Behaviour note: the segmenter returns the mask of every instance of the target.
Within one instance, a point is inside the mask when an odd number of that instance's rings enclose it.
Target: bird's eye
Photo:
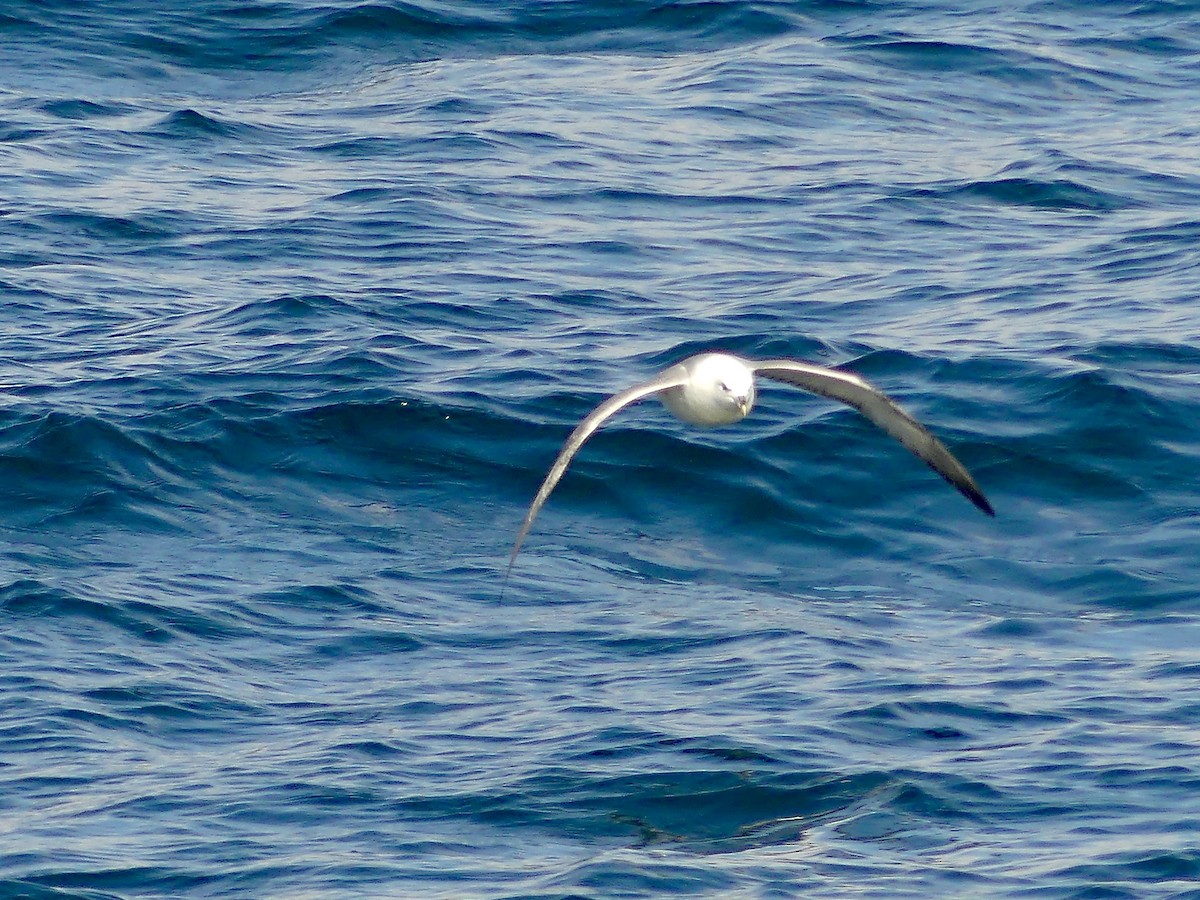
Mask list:
[[[730,388],[728,386],[725,382],[719,382],[719,387],[723,392],[728,393],[730,392]]]

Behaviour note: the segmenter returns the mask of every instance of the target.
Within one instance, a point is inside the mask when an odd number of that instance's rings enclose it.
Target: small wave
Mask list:
[[[0,427],[0,461],[7,472],[0,501],[14,520],[30,527],[38,523],[123,518],[127,524],[158,533],[176,531],[184,527],[176,505],[179,498],[175,493],[186,473],[154,450],[132,430],[95,417],[52,412],[34,417],[23,417]]]
[[[56,211],[38,215],[33,220],[37,226],[49,234],[61,237],[66,234],[72,234],[101,242],[106,245],[112,244],[133,244],[138,245],[157,244],[176,237],[180,234],[173,214],[112,215],[95,212]]]
[[[211,114],[206,114],[190,108],[185,108],[171,113],[155,125],[148,133],[158,136],[191,139],[198,138],[227,137],[231,138],[244,137],[250,129],[244,125],[225,121]]]
[[[58,99],[44,102],[40,107],[47,113],[57,118],[68,120],[83,120],[112,117],[126,114],[134,108],[128,104],[108,102],[101,103],[83,99],[75,98],[73,99]]]
[[[347,4],[312,4],[302,11],[286,4],[239,7],[172,9],[152,7],[89,8],[81,21],[77,6],[48,4],[35,15],[10,17],[9,29],[38,33],[46,44],[64,43],[59,50],[77,53],[81,45],[70,36],[85,26],[111,40],[88,45],[91,54],[104,47],[126,67],[140,62],[138,75],[147,77],[146,63],[195,71],[308,71],[355,50],[388,53],[397,63],[467,55],[490,56],[514,54],[614,51],[643,54],[728,46],[786,33],[799,25],[800,17],[781,3],[737,2],[733,3],[638,0],[632,3],[607,0],[591,3],[527,3],[516,0],[485,5],[452,0],[438,4],[366,2]]]
[[[226,616],[214,617],[187,609],[125,597],[110,597],[89,588],[74,588],[36,578],[20,578],[0,587],[0,606],[12,620],[36,620],[43,623],[53,623],[56,630],[71,631],[73,622],[83,621],[89,630],[100,626],[115,629],[142,641],[161,643],[184,637],[218,638],[244,633]]]
[[[795,27],[796,21],[783,7],[744,2],[650,2],[622,3],[609,1],[584,4],[526,5],[519,3],[497,4],[484,9],[470,4],[445,4],[436,10],[412,4],[400,6],[365,3],[328,13],[314,25],[306,40],[370,41],[373,45],[385,40],[419,55],[472,52],[503,53],[617,50],[642,53],[660,51],[669,46],[695,49],[697,45],[729,45],[781,34]]]
[[[835,37],[834,41],[860,51],[888,56],[894,62],[899,62],[917,70],[955,73],[1017,69],[1028,60],[1005,50],[966,42],[919,38],[902,34],[859,34]]]
[[[1002,177],[910,191],[908,197],[960,198],[1010,206],[1052,210],[1071,211],[1083,210],[1101,212],[1126,208],[1135,204],[1131,199],[1093,188],[1078,181],[1060,178],[1047,180],[1021,177]]]

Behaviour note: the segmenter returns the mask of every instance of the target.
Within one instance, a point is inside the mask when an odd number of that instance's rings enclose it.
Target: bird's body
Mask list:
[[[678,419],[707,428],[732,424],[744,418],[752,408],[755,398],[754,372],[737,358],[722,354],[708,353],[693,357],[664,372],[668,374],[679,368],[687,376],[684,383],[664,389],[657,396]]]
[[[654,395],[678,418],[691,424],[713,427],[737,423],[751,411],[756,398],[756,375],[787,383],[851,406],[910,450],[988,515],[995,515],[992,507],[967,470],[938,439],[887,396],[855,374],[789,359],[747,360],[724,353],[704,353],[689,358],[659,373],[648,381],[620,392],[602,403],[577,426],[566,441],[533,500],[517,536],[509,561],[509,572],[535,518],[580,447],[603,422],[625,406]]]

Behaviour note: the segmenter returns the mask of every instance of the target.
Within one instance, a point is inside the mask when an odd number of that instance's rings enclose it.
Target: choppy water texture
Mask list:
[[[1200,897],[1200,425],[1200,4],[1185,2],[524,2],[13,2],[0,9],[0,895],[42,898],[205,897]],[[622,413],[587,446],[533,529],[502,601],[500,578],[525,507],[568,430],[605,395],[706,347],[848,365],[877,382],[934,427],[974,471],[999,513],[990,521],[851,411],[786,388],[764,387],[756,413],[734,429],[692,431],[651,402]]]

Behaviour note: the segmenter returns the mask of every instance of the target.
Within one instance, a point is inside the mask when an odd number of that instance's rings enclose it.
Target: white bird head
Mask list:
[[[741,360],[734,356],[716,353],[706,353],[689,358],[682,363],[688,374],[687,383],[664,391],[659,396],[671,412],[684,421],[697,425],[712,426],[732,424],[744,418],[752,409],[755,399],[755,382],[753,370]]]

